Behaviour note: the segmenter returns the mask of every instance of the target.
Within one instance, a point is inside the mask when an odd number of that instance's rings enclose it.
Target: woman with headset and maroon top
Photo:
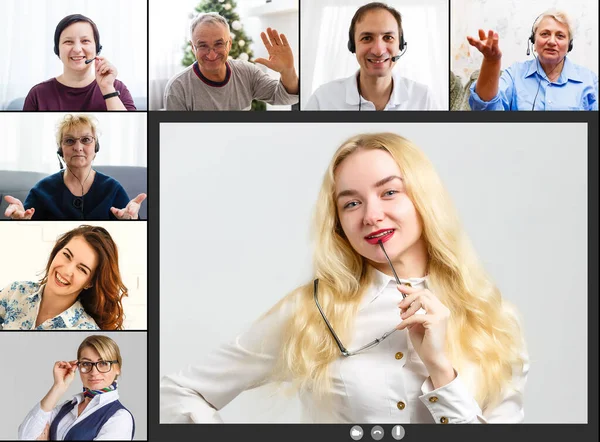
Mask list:
[[[136,110],[133,99],[126,86],[116,78],[118,73],[116,67],[105,58],[99,56],[101,49],[99,32],[97,26],[91,19],[80,14],[73,14],[62,19],[57,25],[54,36],[54,52],[60,59],[63,64],[63,73],[57,77],[38,84],[31,89],[26,98],[23,111],[96,111],[115,110]]]
[[[77,352],[77,359],[70,361],[57,361],[54,365],[53,372],[54,384],[44,397],[29,413],[20,426],[18,435],[20,440],[132,440],[135,432],[135,421],[130,411],[120,403],[117,385],[117,378],[121,374],[122,360],[118,345],[110,337],[98,335],[90,335],[81,343]],[[74,379],[78,368],[84,390],[62,404],[57,405],[60,399]]]
[[[527,43],[527,55],[533,54],[533,59],[512,64],[501,73],[502,54],[499,47],[499,34],[490,29],[486,35],[483,29],[479,29],[479,39],[467,37],[469,44],[476,48],[484,55],[478,79],[471,87],[469,103],[473,110],[598,110],[598,77],[594,72],[569,60],[567,55],[573,48],[573,39],[574,29],[570,19],[566,13],[555,9],[550,9],[539,15],[534,22]]]
[[[100,147],[95,119],[91,116],[67,114],[58,124],[57,141],[58,148],[57,153],[67,167],[39,181],[30,191],[24,203],[8,194],[5,198],[9,205],[5,212],[5,216],[15,219],[54,220],[122,220],[137,219],[140,206],[147,195],[143,193],[130,201],[128,195],[118,181],[93,169],[92,164]]]

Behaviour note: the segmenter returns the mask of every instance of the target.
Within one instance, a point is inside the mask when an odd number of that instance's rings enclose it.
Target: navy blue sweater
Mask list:
[[[125,208],[130,200],[126,192],[119,182],[108,176],[96,171],[93,183],[88,192],[82,197],[77,197],[73,195],[64,183],[63,176],[64,171],[60,171],[41,180],[31,189],[24,203],[25,209],[34,208],[33,220],[114,220],[118,219],[110,211],[111,206],[120,209]]]

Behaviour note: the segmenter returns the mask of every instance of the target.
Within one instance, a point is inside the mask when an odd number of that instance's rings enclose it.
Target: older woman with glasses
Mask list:
[[[137,219],[141,203],[146,199],[146,194],[140,194],[130,201],[126,192],[118,181],[93,169],[92,164],[100,148],[98,137],[97,123],[93,117],[88,115],[74,115],[68,114],[59,123],[56,137],[57,149],[61,170],[39,181],[30,191],[24,203],[8,194],[5,199],[9,205],[5,212],[5,216],[19,220],[31,219],[36,220],[126,220]]]
[[[455,423],[520,422],[523,418],[523,390],[528,370],[527,354],[516,314],[484,272],[459,223],[451,200],[429,160],[414,144],[396,134],[361,134],[346,141],[336,152],[325,175],[316,206],[314,229],[317,244],[314,254],[314,279],[293,291],[229,345],[222,346],[197,365],[161,380],[161,422],[221,422],[218,411],[243,391],[271,382],[289,382],[297,388],[303,407],[302,421],[337,423]]]
[[[55,362],[53,370],[54,384],[42,399],[28,414],[18,429],[19,440],[116,440],[132,440],[135,432],[135,421],[130,411],[121,404],[117,387],[117,378],[121,374],[122,360],[118,345],[109,337],[97,335],[90,335],[79,346],[76,360]],[[59,405],[60,398],[65,394],[75,377],[78,368],[84,389],[71,399]]]

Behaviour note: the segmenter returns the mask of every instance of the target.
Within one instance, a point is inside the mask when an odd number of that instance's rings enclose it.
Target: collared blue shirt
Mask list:
[[[37,317],[43,293],[44,286],[34,282],[14,282],[0,291],[0,330],[49,330],[60,329],[99,330],[98,326],[94,320],[85,310],[79,300],[66,310],[55,317],[47,320],[35,327]]]
[[[582,66],[573,63],[566,57],[560,77],[554,82],[549,82],[537,58],[523,62],[517,62],[506,69],[500,77],[498,94],[490,101],[482,101],[475,91],[476,83],[471,84],[469,102],[472,110],[598,110],[598,76],[590,70]]]

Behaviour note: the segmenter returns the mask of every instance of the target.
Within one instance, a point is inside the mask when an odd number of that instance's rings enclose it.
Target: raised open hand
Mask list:
[[[275,29],[267,28],[267,35],[262,31],[261,36],[262,40],[269,54],[269,59],[262,58],[254,59],[255,63],[260,63],[273,70],[280,73],[285,73],[283,72],[294,70],[294,62],[292,50],[285,35],[283,34],[279,34]]]
[[[486,35],[483,29],[479,29],[479,39],[469,36],[466,37],[470,45],[478,49],[483,55],[485,59],[491,61],[500,60],[502,56],[499,46],[499,38],[498,33],[494,32],[493,30],[489,30],[487,36]]]

